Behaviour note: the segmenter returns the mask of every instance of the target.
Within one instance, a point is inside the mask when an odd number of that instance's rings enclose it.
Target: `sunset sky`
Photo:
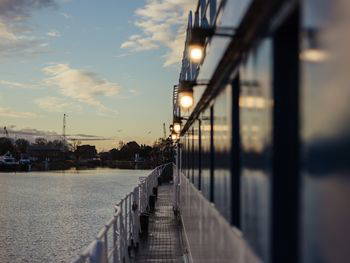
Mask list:
[[[23,134],[62,134],[62,113],[68,114],[66,133],[72,137],[100,139],[96,141],[84,141],[84,143],[96,144],[99,150],[107,150],[116,146],[119,140],[135,140],[141,143],[150,144],[163,135],[162,122],[168,126],[171,119],[172,95],[172,86],[177,82],[184,43],[184,34],[188,12],[197,1],[190,0],[33,0],[0,0],[0,125],[7,127],[12,136]]]

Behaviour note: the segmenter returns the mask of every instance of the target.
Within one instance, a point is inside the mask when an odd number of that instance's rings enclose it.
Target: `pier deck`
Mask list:
[[[172,205],[172,194],[173,190],[172,185],[166,184],[168,185],[162,185],[158,187],[158,197],[155,208],[155,212],[149,217],[149,234],[147,239],[143,240],[140,244],[138,253],[137,253],[135,262],[141,263],[162,262],[177,263],[183,262],[182,259],[183,252],[181,242],[181,227],[173,212]]]

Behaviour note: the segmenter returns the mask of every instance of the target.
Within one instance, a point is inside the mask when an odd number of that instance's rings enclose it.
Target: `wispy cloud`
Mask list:
[[[191,0],[148,0],[145,6],[135,11],[137,19],[134,24],[142,31],[142,35],[132,35],[120,47],[134,52],[155,49],[161,46],[168,48],[168,50],[164,56],[165,61],[163,66],[168,66],[181,61],[184,44],[186,25],[189,10],[194,7],[197,1]]]
[[[37,114],[30,112],[24,112],[16,111],[10,108],[2,107],[0,107],[0,116],[4,117],[15,118],[37,118],[38,116]]]
[[[62,13],[64,12],[60,13],[64,18],[69,19],[73,17],[69,14],[67,13]]]
[[[53,37],[57,37],[56,38],[61,36],[61,33],[59,31],[55,30],[49,30],[51,31],[47,32],[47,36]]]
[[[67,64],[55,64],[43,68],[43,72],[49,77],[43,81],[48,85],[59,88],[60,93],[65,96],[95,107],[102,113],[116,113],[116,111],[108,108],[98,99],[102,96],[109,97],[118,94],[120,87],[117,83],[114,83],[102,78],[95,73],[79,69],[72,68]]]
[[[39,84],[29,83],[13,82],[13,81],[0,80],[0,88],[1,86],[13,88],[28,89],[37,89],[43,87]]]
[[[133,51],[141,51],[155,49],[159,47],[159,45],[157,45],[155,41],[151,40],[153,39],[149,37],[143,37],[140,35],[132,35],[129,39],[128,41],[124,42],[121,46],[121,48],[130,49]]]
[[[0,126],[6,126],[7,129],[9,133],[9,135],[18,138],[23,138],[27,139],[32,142],[34,142],[35,138],[42,137],[46,138],[48,140],[52,140],[61,139],[62,135],[54,131],[42,130],[32,128],[28,127],[24,128],[18,128],[14,125],[9,125],[1,124],[0,122]],[[94,141],[105,141],[112,140],[115,138],[88,134],[67,134],[66,136],[68,140]]]
[[[26,21],[30,16],[33,10],[55,5],[54,0],[0,0],[0,57],[6,57],[16,55],[34,55],[39,53],[48,52],[47,48],[41,46],[42,42],[41,40],[34,37],[30,29],[26,23]]]
[[[74,112],[80,112],[82,111],[82,107],[76,103],[70,102],[69,102],[65,99],[57,97],[47,96],[49,97],[45,97],[39,98],[34,101],[37,106],[42,109],[49,112],[62,112],[60,113],[67,112],[65,113]]]

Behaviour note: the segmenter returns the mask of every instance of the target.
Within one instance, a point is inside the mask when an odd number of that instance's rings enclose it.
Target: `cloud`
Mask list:
[[[23,138],[24,138],[32,142],[34,142],[35,139],[39,137],[43,137],[47,139],[48,140],[54,140],[61,139],[62,135],[54,131],[38,130],[40,129],[30,128],[23,128],[21,129],[17,128],[17,130],[15,125],[7,125],[1,124],[0,126],[6,126],[9,133],[10,137]],[[69,134],[67,135],[66,135],[68,140],[94,141],[99,141],[112,140],[113,138],[94,135],[82,134]]]
[[[47,48],[41,46],[42,42],[40,39],[33,37],[32,31],[27,25],[26,21],[34,10],[55,5],[54,0],[0,0],[0,57],[31,55],[48,52]]]
[[[38,84],[28,83],[24,83],[9,81],[4,80],[0,80],[0,87],[3,86],[9,87],[12,88],[29,89],[37,89],[41,87],[42,86]]]
[[[9,108],[4,107],[0,107],[0,116],[4,117],[15,118],[37,118],[38,116],[37,114],[30,112],[23,112],[15,111]]]
[[[121,48],[128,49],[134,52],[155,49],[161,46],[166,47],[168,50],[164,56],[165,61],[163,66],[168,66],[177,63],[181,61],[184,45],[188,14],[190,9],[194,8],[198,1],[190,0],[148,0],[145,6],[136,10],[134,14],[138,17],[134,25],[142,30],[142,35],[131,35],[128,40],[121,44]]]
[[[56,97],[48,96],[49,97],[45,97],[39,98],[34,101],[37,106],[46,111],[51,112],[61,112],[59,113],[68,112],[81,112],[83,108],[79,105],[75,103],[71,102],[69,102],[65,99]]]
[[[60,37],[61,35],[61,33],[59,31],[55,30],[50,30],[47,34],[48,36],[53,37]]]
[[[30,142],[34,142],[36,138],[41,137],[43,137],[49,140],[53,140],[62,139],[61,135],[53,131],[47,131],[30,128],[16,129],[16,125],[2,125],[1,123],[1,126],[6,126],[10,137],[15,138],[24,138],[30,141]]]
[[[150,37],[146,38],[141,37],[143,36],[138,35],[134,35],[130,37],[128,41],[124,42],[121,46],[121,48],[127,49],[131,49],[133,51],[142,51],[147,50],[156,49],[159,47]]]
[[[101,136],[92,135],[82,134],[77,134],[73,135],[69,135],[67,136],[68,140],[74,141],[72,140],[89,141],[106,141],[113,140],[113,138]]]
[[[1,0],[0,3],[0,15],[9,19],[11,19],[18,20],[29,16],[32,10],[50,6],[54,6],[55,4],[54,0]]]
[[[74,99],[78,101],[95,107],[102,113],[116,113],[116,111],[110,109],[103,105],[98,98],[102,96],[108,97],[113,96],[119,93],[120,87],[118,84],[109,81],[98,76],[96,73],[78,69],[71,68],[69,64],[55,64],[43,68],[43,72],[49,77],[44,80],[45,84],[52,86],[57,87],[62,95]]]
[[[73,17],[69,14],[67,13],[62,13],[64,12],[60,13],[64,18],[69,19]]]

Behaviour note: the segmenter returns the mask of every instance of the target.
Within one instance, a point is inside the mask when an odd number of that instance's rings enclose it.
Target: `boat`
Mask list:
[[[94,242],[81,253],[75,262],[189,262],[193,263],[218,262],[249,263],[254,262],[290,263],[305,262],[349,262],[350,212],[348,201],[350,196],[350,157],[349,72],[350,59],[349,48],[350,1],[274,0],[225,0],[199,0],[197,7],[189,16],[184,55],[178,83],[173,89],[173,132],[171,137],[176,149],[174,164],[160,167],[118,204],[115,215],[101,231]],[[161,258],[169,251],[175,254],[178,250],[171,250],[161,242],[170,244],[174,239],[166,229],[168,203],[162,198],[155,212],[164,216],[153,219],[159,232],[150,234],[150,249],[162,248],[157,257],[145,257],[143,261],[133,257],[128,248],[138,242],[139,217],[145,212],[153,188],[157,186],[155,178],[168,167],[173,169],[173,188],[161,189],[172,193],[174,212],[179,217],[182,233],[184,260]],[[107,232],[114,234],[113,239],[107,237]]]
[[[2,156],[0,156],[0,170],[9,171],[16,170],[18,168],[19,162],[17,162],[15,158],[14,158],[10,152],[8,152]]]

